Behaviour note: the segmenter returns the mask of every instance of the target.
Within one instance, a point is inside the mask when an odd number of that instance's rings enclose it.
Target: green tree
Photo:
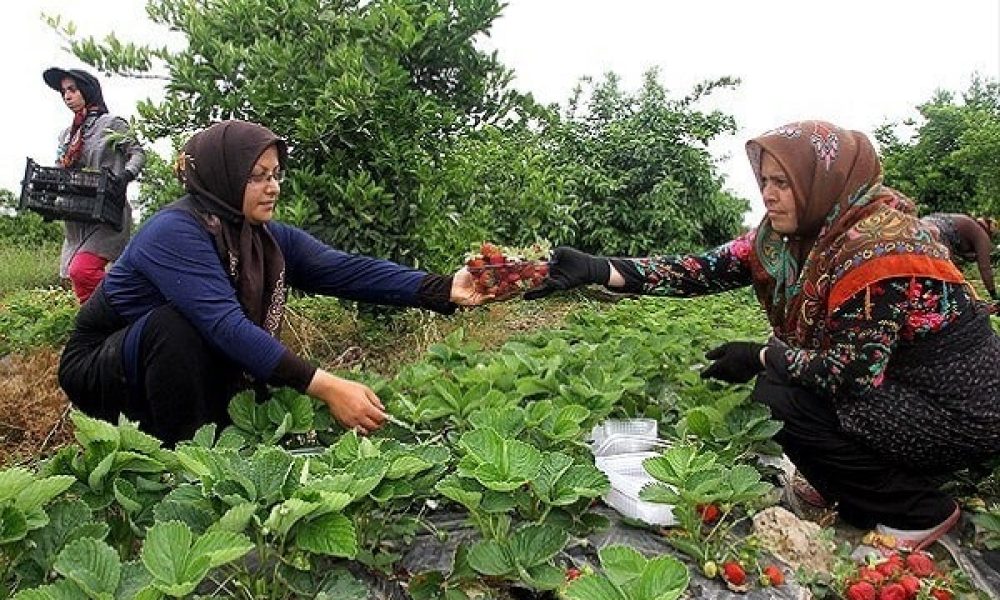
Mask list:
[[[19,198],[12,192],[5,189],[0,189],[0,243],[5,246],[23,248],[29,247],[34,248],[49,244],[56,244],[62,240],[62,228],[59,222],[45,221],[36,213],[18,210]]]
[[[975,214],[996,214],[1000,209],[1000,86],[996,81],[976,76],[959,100],[952,92],[938,90],[928,102],[918,106],[919,119],[906,120],[902,125],[916,129],[912,137],[904,140],[897,132],[899,125],[891,122],[875,132],[881,146],[886,182],[914,198],[920,205],[922,212],[961,212]]]
[[[599,84],[584,78],[565,108],[563,121],[550,126],[544,134],[556,149],[559,165],[565,169],[567,193],[574,198],[575,220],[580,226],[576,244],[589,251],[623,255],[699,249],[725,241],[737,231],[749,202],[721,191],[722,182],[706,146],[713,138],[736,129],[733,118],[718,111],[701,112],[695,103],[716,90],[735,87],[739,80],[723,78],[698,85],[689,95],[673,100],[659,81],[657,69],[646,72],[641,89],[633,95],[621,88],[619,78],[611,72]]]
[[[443,155],[463,133],[501,121],[531,103],[508,87],[510,76],[494,55],[477,50],[473,40],[486,32],[502,8],[497,0],[219,0],[215,1],[149,0],[146,8],[152,20],[184,35],[187,45],[177,52],[122,42],[112,35],[102,41],[74,38],[72,28],[51,20],[69,40],[71,50],[86,62],[108,72],[145,76],[157,72],[170,80],[163,102],[139,104],[140,130],[149,140],[189,133],[223,117],[259,121],[290,141],[291,173],[279,216],[309,229],[337,247],[412,263],[426,252],[424,229],[444,217],[434,195],[419,193],[427,175],[438,169]],[[144,192],[144,201],[155,207],[172,198],[158,197],[169,192],[155,189]]]

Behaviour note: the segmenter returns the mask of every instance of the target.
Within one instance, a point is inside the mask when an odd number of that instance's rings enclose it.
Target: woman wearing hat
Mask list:
[[[127,132],[128,126],[126,120],[108,113],[99,81],[88,72],[77,69],[66,70],[53,67],[42,73],[45,83],[60,94],[64,103],[73,114],[72,122],[59,136],[57,163],[60,167],[96,170],[109,169],[115,177],[113,193],[124,195],[127,184],[136,178],[145,163],[145,151],[132,139],[111,140],[111,134]],[[65,220],[65,236],[60,261],[60,276],[71,281],[73,289],[81,304],[88,299],[103,277],[107,264],[119,257],[129,238],[132,223],[131,208],[126,199],[123,209],[122,227],[119,231],[108,225]]]

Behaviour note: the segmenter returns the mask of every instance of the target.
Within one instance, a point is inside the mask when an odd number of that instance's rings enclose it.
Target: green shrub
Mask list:
[[[59,346],[65,342],[72,328],[78,308],[78,303],[72,292],[57,288],[22,290],[7,296],[0,305],[0,355],[12,352],[18,352],[40,346]]]
[[[0,241],[0,298],[16,291],[57,285],[59,280],[58,275],[59,245],[52,243],[37,246],[12,244],[6,241]]]
[[[57,243],[62,240],[62,226],[59,222],[44,221],[40,215],[29,211],[17,211],[18,199],[12,191],[0,189],[0,246],[35,247]]]

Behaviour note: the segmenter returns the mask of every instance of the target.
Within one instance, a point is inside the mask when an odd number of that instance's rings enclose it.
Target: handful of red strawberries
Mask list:
[[[935,600],[950,600],[955,597],[956,583],[951,575],[941,572],[935,564],[930,554],[923,552],[902,553],[890,550],[887,555],[860,565],[842,581],[843,590],[842,595],[848,600],[913,600],[919,598],[927,598]]]
[[[475,288],[478,292],[492,296],[498,300],[507,299],[541,284],[548,274],[549,247],[545,244],[536,243],[526,248],[516,248],[499,246],[489,242],[483,242],[477,252],[470,253],[465,260],[465,265],[474,279]]]

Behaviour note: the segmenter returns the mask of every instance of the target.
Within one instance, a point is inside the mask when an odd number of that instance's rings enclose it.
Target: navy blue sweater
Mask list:
[[[130,242],[103,281],[104,290],[113,308],[132,326],[126,337],[123,351],[126,373],[135,382],[139,338],[145,317],[154,309],[167,303],[182,314],[209,343],[260,381],[270,382],[278,362],[289,352],[283,344],[247,318],[237,298],[236,291],[222,265],[211,236],[193,215],[185,211],[167,209],[152,217]],[[278,243],[286,262],[286,281],[289,286],[307,292],[366,302],[404,306],[417,306],[419,301],[417,292],[427,273],[384,260],[345,253],[333,249],[301,230],[272,221],[266,225]]]

